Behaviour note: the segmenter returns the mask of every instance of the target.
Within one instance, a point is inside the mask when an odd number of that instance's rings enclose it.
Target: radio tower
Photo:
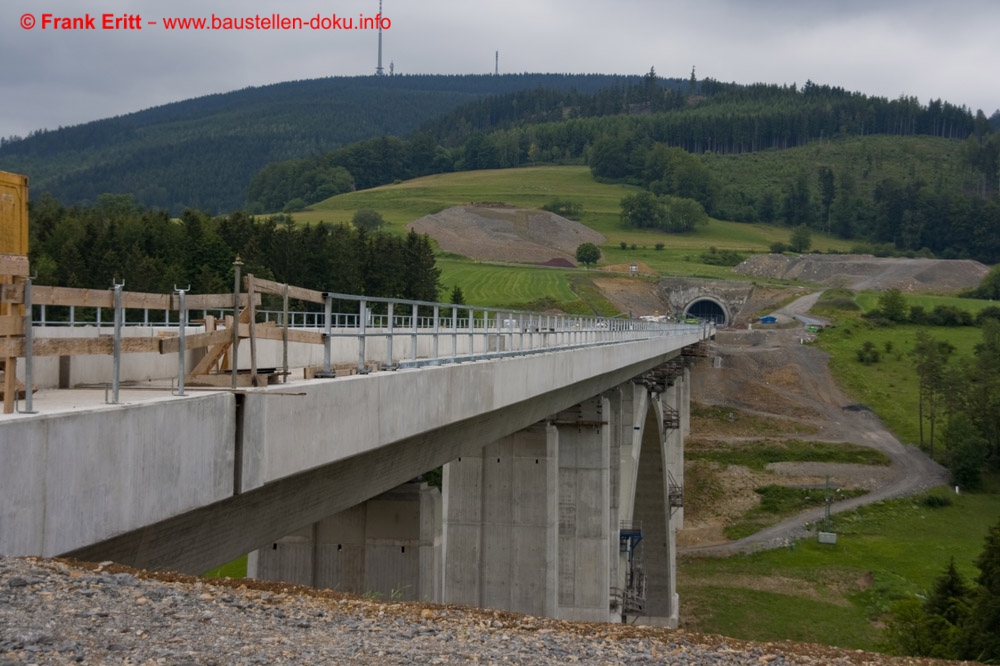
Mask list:
[[[499,53],[500,52],[496,51],[495,58],[495,76],[499,76],[498,61],[499,57]]]
[[[379,21],[378,40],[378,61],[376,71],[376,76],[383,76],[384,73],[382,63],[382,29],[381,25],[382,5],[382,0],[379,0],[379,12],[378,17]]]

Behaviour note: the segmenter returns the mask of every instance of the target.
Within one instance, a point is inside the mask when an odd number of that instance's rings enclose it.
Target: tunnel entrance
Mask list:
[[[685,316],[695,317],[702,320],[712,321],[717,326],[722,327],[728,325],[728,316],[725,310],[720,303],[712,299],[704,298],[692,301],[685,310]]]

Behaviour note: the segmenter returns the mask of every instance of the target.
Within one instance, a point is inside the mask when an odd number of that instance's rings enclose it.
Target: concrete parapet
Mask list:
[[[49,414],[6,416],[3,422],[0,453],[0,554],[55,556],[229,497],[233,491],[235,424],[235,397],[227,393],[175,398]]]

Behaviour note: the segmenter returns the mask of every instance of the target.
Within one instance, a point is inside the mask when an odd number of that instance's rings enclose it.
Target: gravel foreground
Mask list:
[[[269,664],[507,664],[537,665],[590,664],[750,665],[815,664],[943,664],[956,662],[903,658],[797,643],[751,643],[658,628],[566,622],[462,607],[379,601],[286,584],[252,580],[206,580],[177,574],[136,571],[110,563],[94,564],[30,558],[0,558],[0,666],[11,664],[234,665]]]

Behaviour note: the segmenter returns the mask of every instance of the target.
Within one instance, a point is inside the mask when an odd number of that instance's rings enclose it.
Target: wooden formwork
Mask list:
[[[24,176],[0,171],[0,339],[18,339],[24,335],[24,309],[17,297],[19,285],[23,295],[23,280],[29,276],[28,249],[28,178]],[[0,353],[0,372],[3,378],[0,384],[4,414],[13,412],[16,392],[24,388],[18,384],[16,373],[16,355]]]

